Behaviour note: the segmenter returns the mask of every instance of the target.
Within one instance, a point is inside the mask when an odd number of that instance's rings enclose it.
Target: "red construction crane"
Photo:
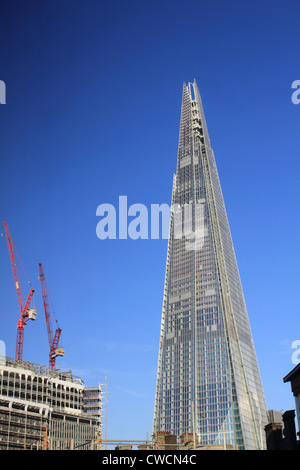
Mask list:
[[[58,326],[53,337],[53,333],[49,303],[48,298],[48,293],[45,275],[43,269],[42,265],[43,264],[39,263],[39,270],[43,301],[45,314],[47,329],[49,345],[50,349],[49,358],[49,369],[55,369],[55,362],[57,356],[64,356],[64,350],[62,347],[58,347],[58,345],[61,333],[61,330]]]
[[[20,313],[20,317],[17,324],[17,328],[16,351],[15,356],[16,360],[23,361],[23,351],[24,331],[24,327],[27,323],[28,320],[36,320],[36,308],[33,307],[34,292],[34,288],[31,288],[24,306],[23,303],[23,297],[17,266],[13,241],[11,235],[7,226],[6,222],[3,222],[5,230],[9,253],[13,274],[17,295]]]

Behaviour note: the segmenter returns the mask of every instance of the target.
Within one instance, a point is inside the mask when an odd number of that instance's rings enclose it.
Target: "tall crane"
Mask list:
[[[55,369],[55,362],[57,356],[64,356],[64,350],[62,347],[58,347],[58,345],[61,333],[61,329],[57,326],[54,336],[53,335],[52,323],[51,319],[51,315],[48,297],[48,291],[44,271],[41,263],[39,263],[39,271],[40,275],[39,276],[41,284],[42,293],[45,315],[46,322],[47,328],[48,338],[50,350],[49,355],[49,369]]]
[[[5,230],[9,253],[14,279],[17,295],[20,313],[20,317],[17,324],[17,328],[16,351],[15,356],[16,360],[23,361],[24,326],[27,324],[28,320],[36,320],[36,308],[33,307],[34,294],[34,290],[35,289],[31,288],[24,306],[23,303],[23,296],[17,266],[13,241],[7,225],[5,221],[3,222]]]

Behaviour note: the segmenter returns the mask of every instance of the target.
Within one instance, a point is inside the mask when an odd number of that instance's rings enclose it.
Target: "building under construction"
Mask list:
[[[0,360],[0,450],[21,450],[46,449],[50,450],[65,449],[89,449],[94,446],[99,438],[101,427],[101,386],[92,389],[86,389],[82,380],[72,375],[71,371],[52,370],[43,365],[20,361],[2,356]],[[91,398],[93,405],[89,406]]]

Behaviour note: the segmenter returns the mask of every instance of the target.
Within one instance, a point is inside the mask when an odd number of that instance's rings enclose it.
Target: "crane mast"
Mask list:
[[[10,259],[15,285],[19,307],[20,315],[17,325],[17,329],[16,350],[15,356],[16,360],[23,361],[24,327],[30,319],[35,321],[36,317],[36,308],[30,308],[30,304],[33,303],[34,295],[34,290],[35,289],[31,288],[24,306],[23,303],[23,298],[21,286],[18,271],[16,260],[14,247],[12,238],[7,225],[5,221],[3,223],[4,225]]]
[[[55,369],[56,356],[64,356],[64,350],[62,347],[58,347],[60,337],[61,333],[61,330],[58,326],[53,337],[53,331],[51,318],[51,314],[48,297],[48,291],[44,271],[41,263],[39,263],[39,274],[41,285],[42,294],[44,307],[45,316],[47,329],[48,339],[50,349],[49,356],[49,369]]]

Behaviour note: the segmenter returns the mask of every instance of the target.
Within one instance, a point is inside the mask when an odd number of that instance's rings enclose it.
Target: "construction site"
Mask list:
[[[73,375],[71,371],[62,371],[56,368],[56,358],[65,354],[64,348],[60,345],[61,330],[58,325],[54,330],[52,323],[52,316],[45,274],[41,262],[38,266],[42,297],[49,345],[49,362],[48,366],[27,362],[23,358],[24,331],[28,322],[36,320],[37,312],[34,304],[35,290],[31,287],[24,303],[17,261],[16,250],[6,222],[3,222],[19,308],[19,317],[17,324],[15,359],[0,355],[0,450],[53,450],[101,448],[102,404],[102,384],[92,387],[86,387],[82,379]]]

